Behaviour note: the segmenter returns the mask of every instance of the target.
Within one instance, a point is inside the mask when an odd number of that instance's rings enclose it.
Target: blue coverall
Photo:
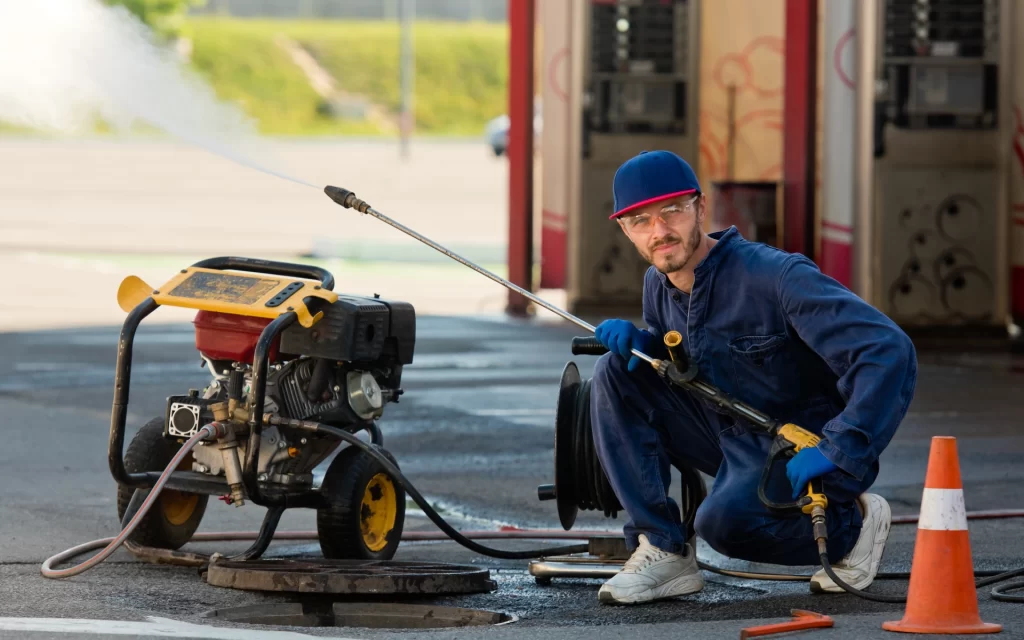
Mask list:
[[[674,287],[665,275],[650,267],[644,278],[643,317],[658,346],[666,331],[680,330],[689,355],[699,366],[701,378],[778,420],[796,424],[824,437],[818,448],[839,469],[821,477],[828,499],[829,559],[839,562],[855,545],[863,522],[855,501],[878,477],[878,459],[905,415],[916,385],[917,361],[913,343],[893,321],[821,271],[807,257],[743,239],[735,227],[710,235],[719,241],[697,267],[690,296]],[[598,360],[591,387],[592,426],[599,457],[613,489],[630,518],[624,529],[629,550],[635,549],[640,532],[657,548],[680,553],[685,542],[678,506],[668,495],[671,466],[688,465],[715,478],[712,488],[696,514],[695,530],[716,551],[733,558],[792,566],[819,563],[808,515],[776,515],[759,502],[757,488],[772,440],[753,426],[725,414],[721,409],[664,381],[647,365],[628,373],[626,359],[609,352]],[[778,502],[792,501],[792,489],[780,462],[771,477],[768,496]]]

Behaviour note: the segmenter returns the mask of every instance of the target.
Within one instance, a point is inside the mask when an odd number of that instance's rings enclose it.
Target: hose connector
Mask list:
[[[827,543],[828,535],[825,511],[823,507],[816,505],[812,510],[811,514],[812,528],[812,534],[816,541],[819,555],[823,554],[827,554]]]
[[[201,431],[204,430],[209,434],[202,440],[216,440],[227,437],[230,433],[233,437],[234,433],[229,424],[219,421],[216,421],[206,424]]]
[[[245,505],[245,492],[240,459],[238,453],[238,443],[234,429],[228,428],[227,433],[218,439],[218,448],[221,454],[225,476],[230,489],[230,501],[236,508]]]

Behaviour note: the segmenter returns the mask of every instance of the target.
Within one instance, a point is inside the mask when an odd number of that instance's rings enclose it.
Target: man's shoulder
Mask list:
[[[739,238],[733,245],[733,249],[730,253],[728,263],[733,268],[742,270],[761,279],[776,281],[782,275],[789,265],[803,257],[801,254],[791,253],[767,244]]]

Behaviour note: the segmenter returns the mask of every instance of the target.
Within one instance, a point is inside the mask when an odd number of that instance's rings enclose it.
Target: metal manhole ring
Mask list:
[[[215,561],[210,564],[206,576],[207,582],[212,585],[246,590],[313,593],[362,594],[456,594],[489,592],[496,588],[487,569],[473,566],[440,563],[310,559],[306,560],[286,559],[269,559],[245,562]]]

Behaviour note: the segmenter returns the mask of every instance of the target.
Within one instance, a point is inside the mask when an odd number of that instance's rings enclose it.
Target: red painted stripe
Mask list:
[[[567,231],[568,215],[543,208],[542,219],[540,257],[540,287],[545,289],[552,288],[565,288],[565,283],[567,255]]]
[[[543,226],[541,232],[540,286],[543,289],[557,289],[566,287],[567,239],[567,234],[565,230]]]
[[[509,46],[508,109],[510,121],[508,146],[507,150],[509,169],[508,250],[507,254],[508,280],[528,291],[532,290],[533,246],[533,156],[535,0],[517,0],[508,3]],[[525,297],[509,290],[506,311],[515,315],[524,315],[529,305]]]
[[[1019,318],[1024,317],[1024,266],[1018,266],[1014,265],[1012,269],[1011,278],[1011,307],[1013,315]]]
[[[821,238],[821,254],[819,263],[822,272],[836,280],[847,287],[851,287],[852,263],[852,246],[848,243],[843,243],[827,238]]]
[[[1013,210],[1016,211],[1024,212],[1024,203],[1016,203],[1012,205]]]
[[[1024,218],[1014,218],[1012,222],[1016,225],[1024,226]]]
[[[853,228],[854,227],[834,222],[827,220],[822,220],[822,226],[825,227],[841,231],[849,232],[853,232]]]
[[[785,19],[783,120],[784,124],[783,149],[784,210],[783,215],[783,249],[792,253],[812,254],[815,178],[815,152],[817,89],[817,41],[818,3],[814,0],[788,0],[785,4]]]

